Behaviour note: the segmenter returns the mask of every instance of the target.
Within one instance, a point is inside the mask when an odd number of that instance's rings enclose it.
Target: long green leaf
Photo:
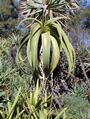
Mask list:
[[[40,26],[39,24],[34,24],[34,25],[31,30],[31,35],[27,45],[27,54],[28,60],[33,69],[33,71],[38,70],[38,46],[39,38],[41,33]]]
[[[66,34],[63,30],[64,29],[59,30],[61,31],[61,34],[63,38],[62,39],[67,48],[68,52],[69,52],[70,56],[72,63],[71,61],[72,65],[73,66],[75,56],[74,51],[74,49],[71,44]],[[58,23],[58,25],[59,25],[59,24]]]
[[[47,115],[44,111],[43,109],[43,111],[39,111],[40,116],[39,119],[47,119]]]
[[[64,113],[67,109],[68,108],[64,108],[55,118],[56,119],[60,119],[61,115],[65,114]]]
[[[64,50],[65,51],[68,63],[69,67],[68,65],[68,73],[70,73],[71,72],[73,68],[71,67],[73,67],[72,64],[71,57],[69,53],[67,48],[63,42],[64,41],[61,41],[62,47]]]
[[[8,109],[8,113],[10,113],[11,109],[11,102],[9,100],[7,104]],[[11,119],[13,113],[12,113],[9,118],[10,119]]]
[[[41,26],[42,23],[36,18],[26,18],[22,20],[19,24],[19,25],[26,21],[28,21],[32,20],[31,24],[34,22],[36,22],[40,24]]]
[[[74,65],[74,61],[75,55],[74,50],[68,38],[63,30],[59,24],[60,23],[56,24],[58,23],[53,23],[54,27],[56,27],[59,34],[60,39],[62,48],[63,48],[66,54],[68,62],[69,67],[68,68],[69,74],[73,69]]]
[[[59,47],[56,39],[52,36],[50,36],[52,45],[52,54],[50,66],[50,70],[51,74],[56,67],[59,61],[60,53]]]
[[[19,119],[24,112],[26,110],[23,110],[17,114],[15,118],[15,119]]]
[[[0,110],[0,117],[2,117],[2,119],[5,119],[5,117],[4,113]]]
[[[31,46],[31,52],[32,62],[32,66],[34,72],[35,70],[38,71],[38,43],[40,38],[41,30],[37,31],[37,33],[32,37]]]
[[[63,19],[67,19],[68,18],[63,15],[60,17],[51,18],[50,20],[46,21],[45,25],[47,25],[59,20]]]
[[[35,105],[35,107],[38,101],[39,89],[39,80],[37,80],[37,83],[36,88],[34,93],[34,97]]]
[[[43,57],[43,65],[46,70],[50,69],[49,68],[50,58],[50,32],[49,31],[47,32],[42,34],[42,43]]]
[[[21,52],[22,52],[23,46],[25,46],[28,41],[31,37],[31,36],[35,34],[40,27],[40,24],[38,23],[34,23],[32,27],[31,32],[28,34],[23,38],[22,39],[20,43],[20,45],[17,52],[16,59],[16,61],[19,65],[19,62],[22,62],[23,64],[23,60]],[[30,62],[30,64],[31,64],[31,63]]]
[[[21,90],[21,88],[19,88],[19,90],[14,101],[10,111],[6,119],[8,119],[13,118],[11,116],[17,103],[17,101],[18,101]]]
[[[39,28],[40,30],[41,25],[38,23],[34,23],[31,28],[31,34],[29,35],[33,36],[38,30]]]
[[[21,53],[21,49],[22,51],[23,47],[27,42],[29,38],[29,34],[23,38],[22,37],[22,42],[21,40],[20,45],[17,51],[16,58],[17,65],[18,64],[20,60],[23,64],[23,59]]]

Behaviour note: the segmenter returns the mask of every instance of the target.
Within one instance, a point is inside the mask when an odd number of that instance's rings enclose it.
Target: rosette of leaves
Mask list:
[[[41,18],[42,20],[43,10],[44,12],[44,13],[48,14],[49,17],[52,16],[52,13],[54,17],[60,16],[61,15],[68,16],[69,11],[70,13],[74,13],[74,10],[79,9],[78,2],[77,4],[76,0],[70,1],[72,0],[29,0],[23,1],[21,0],[20,5],[20,15],[24,17],[24,18],[31,17],[37,17],[37,15],[39,19]]]
[[[60,56],[60,50],[62,50],[63,49],[66,54],[67,59],[68,63],[68,69],[69,73],[71,72],[74,67],[74,50],[66,34],[57,20],[63,18],[61,17],[57,17],[59,18],[54,18],[47,20],[43,22],[44,21],[34,20],[37,21],[33,23],[31,29],[30,34],[25,37],[25,39],[21,40],[20,46],[17,53],[17,59],[24,61],[23,60],[21,55],[21,51],[24,45],[27,43],[27,57],[31,67],[32,67],[32,71],[35,72],[39,73],[40,69],[39,65],[42,60],[42,67],[44,71],[45,74],[48,75],[52,73],[56,67],[58,63]],[[41,56],[40,54],[41,48],[42,50]]]
[[[22,47],[26,45],[27,49],[27,58],[31,67],[33,72],[39,73],[41,72],[40,68],[40,64],[42,64],[41,68],[42,68],[46,76],[52,73],[56,67],[58,63],[60,56],[60,51],[63,50],[66,54],[67,59],[68,63],[68,70],[69,74],[73,69],[74,65],[74,50],[69,40],[60,23],[63,21],[64,24],[65,19],[67,19],[66,15],[65,17],[65,12],[61,12],[57,10],[61,10],[62,11],[70,8],[69,6],[69,2],[68,2],[64,0],[37,0],[39,1],[31,0],[27,0],[25,4],[25,2],[22,2],[20,7],[21,11],[23,9],[25,10],[22,12],[25,16],[24,15],[25,19],[20,22],[28,21],[29,23],[28,27],[30,28],[30,33],[23,38],[20,43],[20,46],[17,53],[17,60],[19,60],[24,61],[21,54],[22,54],[21,51],[24,47]],[[58,13],[59,13],[59,17],[55,17],[58,15],[54,13]],[[56,12],[55,11],[56,9]]]

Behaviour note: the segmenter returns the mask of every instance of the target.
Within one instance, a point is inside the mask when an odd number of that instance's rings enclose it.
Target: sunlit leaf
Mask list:
[[[50,41],[50,32],[49,31],[47,32],[42,34],[42,44],[43,58],[43,64],[45,69],[48,70],[49,69],[50,59],[50,44],[51,46]]]

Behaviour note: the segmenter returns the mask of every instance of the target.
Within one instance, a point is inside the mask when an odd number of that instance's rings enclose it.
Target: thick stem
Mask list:
[[[53,11],[51,10],[49,10],[49,13],[50,19],[53,18]]]

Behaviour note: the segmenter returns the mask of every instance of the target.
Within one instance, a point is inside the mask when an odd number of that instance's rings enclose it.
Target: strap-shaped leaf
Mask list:
[[[75,64],[75,52],[74,52],[74,48],[72,46],[66,34],[65,34],[65,32],[61,29],[62,32],[61,33],[62,34],[62,41],[64,45],[61,45],[65,47],[62,47],[64,50],[67,49],[68,55],[69,55],[69,59],[68,59],[68,62],[70,62],[70,63],[68,63],[69,64],[69,67],[68,67],[70,72],[74,69],[74,64]],[[66,48],[65,48],[66,47]],[[68,57],[68,56],[67,56]],[[70,61],[69,61],[70,60]]]
[[[19,67],[22,67],[19,65],[19,61],[23,63],[23,59],[24,60],[22,56],[22,52],[23,46],[25,46],[27,43],[29,39],[30,41],[29,42],[30,45],[31,40],[30,40],[32,36],[32,35],[36,34],[34,33],[38,31],[37,30],[40,28],[40,24],[38,23],[34,23],[31,30],[31,33],[27,34],[25,37],[24,36],[20,42],[20,45],[17,52],[16,59],[17,64],[18,62]],[[31,61],[29,60],[30,65],[31,65]],[[29,52],[29,51],[28,50],[28,52]]]
[[[31,34],[30,32],[29,40],[27,46],[27,54],[28,60],[32,68],[32,61],[33,59],[32,60],[31,49],[31,44],[32,46],[31,42],[33,38],[33,36],[36,37],[34,35],[37,33],[40,28],[40,25],[38,23],[34,23],[31,29]]]
[[[49,69],[50,57],[50,32],[49,31],[47,32],[42,34],[42,47],[43,53],[42,57],[43,61],[43,65],[45,69]]]
[[[56,39],[52,36],[50,36],[51,40],[52,48],[52,54],[50,66],[50,73],[52,73],[56,67],[59,61],[60,53],[59,47]]]
[[[60,50],[61,46],[60,45],[61,43],[57,29],[51,25],[50,27],[49,25],[50,29],[50,34],[57,40],[59,48]]]
[[[12,105],[10,111],[7,116],[6,119],[11,119],[16,105],[18,101],[21,90],[21,89],[20,87],[18,92]]]
[[[45,25],[47,25],[59,20],[63,19],[67,19],[68,18],[63,15],[60,16],[62,17],[58,17],[52,18],[45,23]]]
[[[32,60],[31,55],[31,38],[30,36],[27,46],[27,57],[30,65],[32,68],[32,61],[31,58]]]
[[[63,115],[63,118],[65,114],[65,112],[66,112],[67,108],[65,108],[60,113],[58,113],[58,115],[55,117],[55,119],[60,119],[60,117]],[[64,119],[64,118],[63,119]]]
[[[43,112],[41,109],[39,112],[39,116],[40,114],[39,119],[47,119],[48,112],[47,114],[46,111],[48,110],[44,109]]]
[[[67,38],[67,37],[63,31],[62,37],[64,38],[62,40],[64,45],[61,46],[65,46],[61,48],[65,49],[66,46],[69,56],[70,60],[71,64],[70,62],[71,68],[69,66],[71,72],[74,67],[74,61],[75,55],[74,50],[71,44]]]
[[[41,25],[43,23],[39,22],[41,21],[36,18],[38,17],[34,18],[29,18],[31,17],[27,18],[26,18],[22,20],[19,24],[19,25],[26,21],[30,21],[31,19],[32,23],[31,21],[31,25],[35,22],[36,24],[36,22]]]
[[[67,48],[63,41],[61,40],[62,47],[64,50],[65,51],[68,63],[69,67],[68,65],[68,72],[70,73],[71,72],[73,68],[71,58],[70,53],[69,53]]]
[[[22,42],[21,40],[20,45],[17,51],[16,58],[16,59],[17,64],[20,60],[23,64],[23,59],[21,53],[24,45],[27,43],[30,36],[29,35],[31,34],[26,35],[23,39],[22,37]]]
[[[38,44],[41,32],[41,30],[37,31],[37,33],[32,37],[31,46],[31,52],[32,62],[32,66],[34,71],[37,70],[38,70]]]
[[[40,30],[40,26],[41,27],[39,23],[34,23],[31,28],[31,36],[33,36],[38,30],[39,28]]]
[[[74,65],[74,61],[75,55],[74,50],[68,38],[63,30],[59,24],[60,23],[56,24],[58,23],[53,23],[54,27],[56,27],[59,34],[60,39],[62,48],[63,48],[66,54],[68,62],[69,67],[68,68],[69,74],[73,69]]]
[[[34,99],[35,103],[34,101],[35,105],[35,107],[38,101],[38,97],[40,89],[39,88],[39,81],[37,80],[36,88],[34,94]]]

